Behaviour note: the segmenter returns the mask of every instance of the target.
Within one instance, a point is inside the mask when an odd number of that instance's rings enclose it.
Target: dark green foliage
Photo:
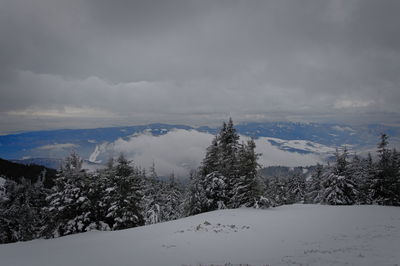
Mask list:
[[[288,181],[287,198],[287,203],[291,204],[296,203],[302,203],[304,202],[306,183],[305,185],[305,180],[304,176],[297,174],[295,174],[290,177]]]
[[[357,190],[355,185],[352,180],[344,176],[340,176],[333,173],[326,178],[322,184],[324,189],[321,202],[326,204],[333,205],[350,205],[354,204],[357,194]]]
[[[177,182],[173,174],[172,174],[167,182],[162,182],[162,191],[161,197],[162,201],[160,205],[161,207],[161,221],[165,221],[174,220],[183,217],[184,208],[183,203],[183,198],[184,192],[183,194],[184,189],[182,188],[181,184]]]
[[[218,134],[213,140],[211,145],[207,148],[206,153],[206,155],[202,163],[202,165],[199,172],[202,176],[206,176],[209,174],[213,172],[219,172],[220,170],[219,159],[220,161],[219,155],[219,151],[220,149],[218,139]]]
[[[348,156],[348,152],[346,146],[340,154],[337,148],[336,150],[335,157],[336,157],[336,161],[335,166],[333,169],[334,173],[337,175],[347,175],[348,173],[348,160],[347,162]]]
[[[143,201],[145,221],[146,224],[150,224],[177,219],[183,217],[186,210],[184,210],[184,189],[181,183],[177,181],[172,173],[168,181],[163,181],[159,180],[155,170],[154,162],[150,170],[150,175],[144,179],[144,197]]]
[[[357,188],[358,192],[355,199],[356,204],[371,204],[372,202],[369,192],[370,190],[371,181],[374,175],[374,166],[372,162],[372,158],[371,155],[365,159],[355,155],[349,165],[348,175],[349,175],[354,183],[355,187]]]
[[[288,195],[288,184],[286,179],[276,176],[266,180],[266,193],[267,198],[271,199],[272,205],[274,206],[278,206],[286,204],[288,204],[287,193]]]
[[[88,176],[84,170],[82,170],[82,160],[76,153],[72,153],[65,161],[56,180],[56,184],[53,189],[53,193],[47,197],[48,205],[46,209],[49,215],[49,219],[51,222],[47,225],[46,232],[46,236],[60,236],[87,231],[89,226],[92,222],[90,218],[92,207],[88,197],[89,187],[89,180]]]
[[[45,188],[51,188],[54,184],[54,179],[56,178],[57,170],[38,165],[33,164],[27,165],[16,163],[6,160],[0,158],[0,176],[4,176],[8,178],[6,179],[12,180],[20,184],[21,184],[23,179],[29,181],[33,184],[37,182],[41,178]]]
[[[190,181],[185,197],[184,208],[184,212],[185,216],[189,216],[197,214],[204,212],[206,212],[208,208],[207,205],[207,199],[206,197],[204,188],[200,178],[197,173],[193,171],[190,175]]]
[[[336,152],[336,163],[331,167],[325,167],[318,170],[318,173],[313,175],[307,186],[306,202],[315,203],[322,203],[338,205],[353,204],[374,204],[400,206],[400,173],[399,154],[395,149],[391,150],[388,147],[388,138],[386,134],[382,134],[377,151],[378,161],[374,162],[370,154],[365,159],[355,155],[349,163],[347,150],[345,149],[342,153]]]
[[[374,177],[371,183],[371,190],[372,198],[373,202],[378,204],[385,205],[400,205],[400,188],[399,161],[399,155],[396,150],[392,151],[388,149],[388,137],[386,134],[382,134],[380,143],[378,145],[378,154],[379,160],[376,166],[376,172]]]
[[[190,211],[186,213],[196,213],[214,210],[224,208],[236,208],[242,206],[255,206],[259,207],[267,202],[263,196],[263,187],[258,175],[259,165],[257,161],[260,155],[255,152],[255,144],[252,139],[246,143],[239,144],[239,138],[231,118],[227,124],[224,122],[219,132],[213,140],[211,145],[207,148],[206,155],[197,174],[192,177],[196,180],[191,180],[187,204],[194,207],[194,211]],[[193,202],[196,197],[198,203]]]
[[[43,214],[42,209],[45,204],[46,189],[44,188],[41,180],[39,180],[33,185],[29,180],[21,179],[21,185],[11,180],[6,180],[6,194],[4,199],[0,200],[0,243],[8,243],[18,241],[22,241],[31,240],[38,237],[40,233],[42,225],[46,222]]]
[[[206,207],[208,210],[225,209],[229,200],[228,195],[227,185],[227,181],[225,177],[218,172],[213,172],[202,178],[202,186],[204,190],[204,195],[206,199]]]
[[[305,196],[304,203],[318,203],[322,201],[322,192],[323,173],[324,169],[322,165],[318,164],[310,178],[306,184],[306,191]]]
[[[218,166],[217,170],[224,176],[228,178],[228,186],[233,186],[234,183],[239,174],[238,171],[238,151],[240,146],[238,140],[239,142],[239,136],[235,129],[233,125],[232,119],[230,117],[228,124],[223,123],[222,128],[218,136],[219,143],[218,156]]]
[[[111,228],[116,230],[134,227],[144,225],[144,220],[141,203],[142,202],[143,196],[141,189],[141,176],[138,170],[130,166],[130,162],[122,155],[117,159],[117,164],[114,169],[115,173],[111,178],[111,185],[108,192],[108,198],[110,202],[110,206],[106,217],[114,219],[113,220]]]
[[[247,143],[247,145],[243,144],[240,146],[238,154],[238,163],[239,167],[238,172],[239,177],[234,185],[234,193],[230,205],[233,207],[238,207],[243,206],[250,207],[254,206],[260,202],[258,202],[264,192],[264,188],[259,176],[258,171],[260,166],[258,163],[258,159],[260,155],[255,152],[255,148],[256,146],[254,140],[250,139]]]
[[[327,169],[324,179],[322,183],[322,196],[321,203],[333,205],[348,205],[355,204],[357,199],[358,193],[358,187],[354,181],[354,177],[350,168],[349,169],[348,154],[346,147],[340,154],[337,149],[336,154],[336,161],[334,166]]]
[[[154,224],[162,221],[161,206],[163,202],[162,191],[162,187],[161,183],[158,179],[157,172],[156,174],[155,165],[153,161],[152,167],[151,165],[149,176],[144,179],[143,182],[144,195],[143,202],[145,224]]]

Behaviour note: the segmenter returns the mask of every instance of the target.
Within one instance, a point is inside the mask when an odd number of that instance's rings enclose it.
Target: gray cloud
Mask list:
[[[100,1],[2,0],[0,11],[0,131],[64,127],[89,127],[154,122],[211,123],[231,115],[237,120],[290,120],[364,122],[400,122],[398,103],[400,99],[400,38],[398,32],[400,3],[396,1],[250,1]]]

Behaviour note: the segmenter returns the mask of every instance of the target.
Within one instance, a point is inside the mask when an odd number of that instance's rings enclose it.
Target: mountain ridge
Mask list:
[[[25,132],[0,136],[0,157],[10,160],[17,160],[35,158],[63,158],[72,150],[76,150],[82,157],[88,159],[95,150],[97,146],[103,143],[110,143],[120,139],[128,139],[143,134],[149,134],[153,136],[162,136],[174,130],[193,130],[214,135],[218,132],[218,127],[210,127],[206,126],[194,127],[186,125],[157,123],[145,125],[84,129],[63,129]],[[249,137],[256,138],[266,137],[271,144],[289,152],[306,153],[311,152],[303,148],[299,149],[288,144],[295,140],[304,142],[306,146],[308,142],[324,145],[330,147],[348,146],[357,151],[375,148],[380,134],[384,132],[391,137],[390,141],[396,146],[400,143],[400,126],[388,126],[375,124],[359,126],[354,126],[342,124],[326,123],[273,122],[246,122],[235,125],[239,134]],[[273,140],[278,139],[283,141]]]

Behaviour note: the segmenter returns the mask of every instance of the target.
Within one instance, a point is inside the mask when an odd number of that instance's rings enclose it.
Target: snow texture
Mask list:
[[[6,179],[5,179],[2,177],[0,177],[0,201],[5,195],[5,187]]]
[[[400,211],[399,207],[364,206],[288,205],[264,210],[245,208],[230,210],[219,210],[173,221],[131,229],[112,232],[102,232],[96,231],[49,240],[38,240],[0,245],[1,265],[29,265],[33,266],[62,265],[90,266],[115,265],[135,265],[139,266],[162,265],[226,265],[248,264],[253,265],[376,265],[397,265],[400,261],[400,253],[398,249],[400,242]]]

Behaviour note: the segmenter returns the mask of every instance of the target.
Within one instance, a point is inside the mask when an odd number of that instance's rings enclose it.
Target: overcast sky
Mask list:
[[[74,0],[63,1],[49,0],[0,0],[0,132],[58,128],[84,128],[104,126],[143,124],[151,122],[180,123],[194,125],[219,123],[231,115],[236,122],[274,120],[359,123],[400,123],[400,0],[288,1],[190,1]]]

